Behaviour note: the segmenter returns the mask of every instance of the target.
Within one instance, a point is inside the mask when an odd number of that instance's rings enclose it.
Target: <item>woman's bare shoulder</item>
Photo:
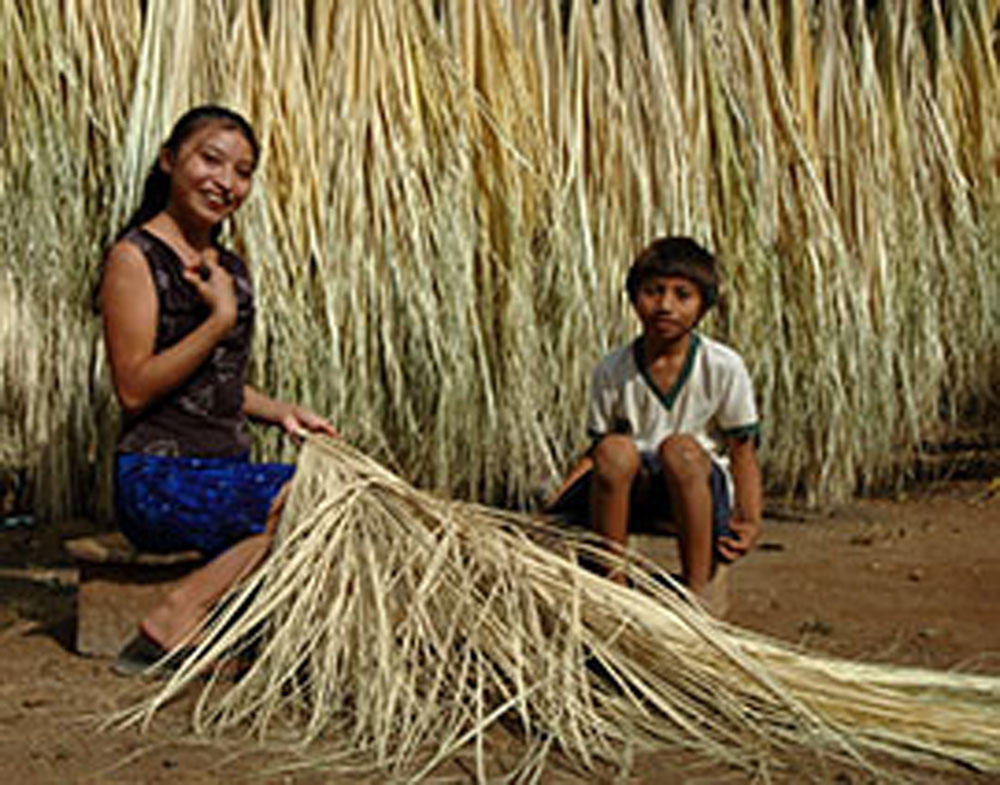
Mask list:
[[[136,238],[131,232],[116,241],[107,252],[106,257],[106,264],[110,265],[119,263],[130,264],[145,263],[145,254]]]
[[[100,290],[100,300],[105,303],[109,296],[117,300],[120,295],[134,296],[146,289],[152,289],[152,275],[143,249],[130,237],[126,236],[116,241],[107,252],[104,260]]]

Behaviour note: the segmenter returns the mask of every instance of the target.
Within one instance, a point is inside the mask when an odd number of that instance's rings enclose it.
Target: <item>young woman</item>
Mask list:
[[[119,235],[104,262],[98,294],[113,382],[124,414],[116,455],[116,508],[120,529],[139,548],[152,551],[201,550],[211,561],[184,580],[139,624],[139,633],[119,657],[119,671],[139,670],[192,637],[224,591],[261,562],[268,550],[294,468],[285,464],[250,464],[246,417],[282,426],[293,437],[312,430],[335,434],[330,422],[302,407],[270,398],[245,383],[254,317],[253,289],[244,261],[217,242],[221,227],[248,195],[260,151],[252,128],[243,117],[223,107],[208,105],[191,109],[179,119],[157,157],[146,182],[140,206]]]

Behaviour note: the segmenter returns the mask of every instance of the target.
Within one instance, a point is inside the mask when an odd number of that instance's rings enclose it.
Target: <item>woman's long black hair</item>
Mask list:
[[[255,166],[259,157],[259,144],[252,127],[246,119],[236,112],[218,105],[206,104],[192,108],[179,118],[162,147],[172,156],[176,157],[182,144],[189,136],[208,123],[213,122],[240,131],[251,147]],[[144,182],[142,197],[139,205],[116,236],[117,241],[130,230],[147,222],[166,207],[170,194],[170,176],[160,167],[159,152]],[[212,238],[215,239],[221,230],[221,224],[212,229]]]

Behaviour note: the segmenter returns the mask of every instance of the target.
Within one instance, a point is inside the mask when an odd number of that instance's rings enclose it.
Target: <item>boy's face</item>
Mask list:
[[[699,287],[687,277],[672,276],[652,276],[645,279],[638,288],[633,306],[643,326],[643,332],[648,336],[665,340],[677,340],[686,335],[698,322],[702,314],[702,297]]]

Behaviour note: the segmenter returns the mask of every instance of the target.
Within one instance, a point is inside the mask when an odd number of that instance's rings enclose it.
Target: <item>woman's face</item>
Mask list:
[[[248,141],[239,130],[219,122],[210,121],[190,134],[181,144],[174,157],[167,148],[161,152],[160,165],[171,178],[171,190],[168,209],[183,221],[213,227],[234,212],[240,206],[250,190],[255,163],[253,149]]]

